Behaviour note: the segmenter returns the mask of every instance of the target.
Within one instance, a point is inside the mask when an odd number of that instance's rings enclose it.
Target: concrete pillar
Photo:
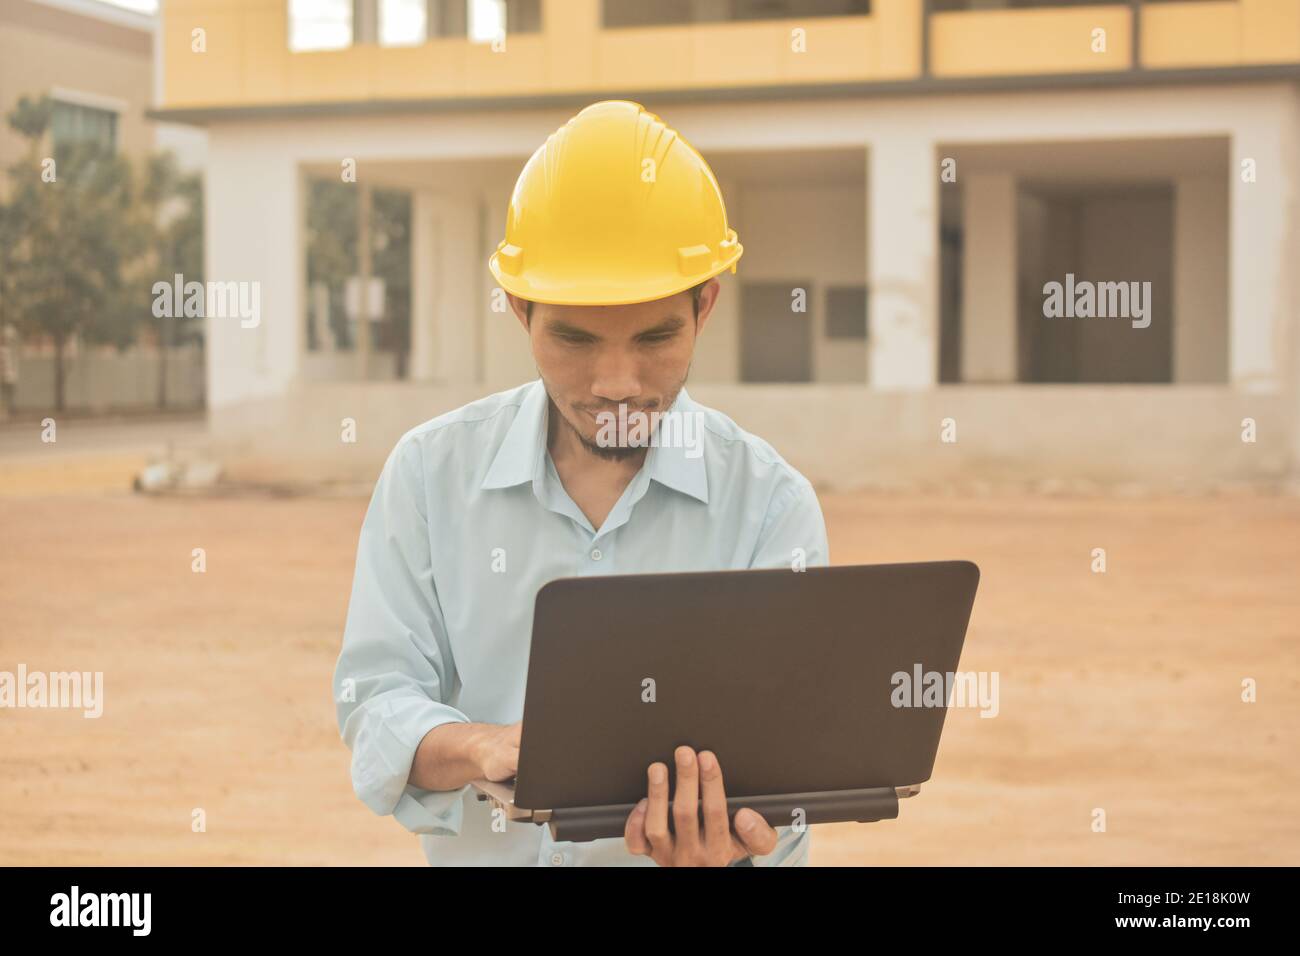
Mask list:
[[[1275,346],[1278,326],[1290,320],[1285,317],[1287,278],[1281,254],[1286,247],[1289,204],[1278,197],[1293,195],[1296,190],[1294,156],[1285,155],[1281,142],[1282,132],[1274,127],[1256,127],[1248,138],[1233,138],[1233,160],[1229,170],[1231,189],[1230,205],[1229,378],[1233,384],[1249,390],[1272,391],[1280,384]],[[1253,179],[1243,179],[1243,160],[1249,160]]]
[[[213,130],[209,148],[210,162],[205,168],[205,281],[255,283],[261,312],[255,325],[230,317],[209,317],[205,320],[208,397],[210,409],[257,398],[274,397],[286,393],[299,368],[306,319],[304,305],[305,283],[302,218],[303,197],[297,165],[292,158],[278,155],[237,134]]]
[[[961,377],[963,382],[1012,382],[1016,381],[1017,313],[1017,204],[1015,179],[1010,173],[976,173],[964,178],[962,198],[963,241],[961,335]]]
[[[363,180],[358,186],[358,203],[357,236],[359,289],[356,327],[355,354],[358,380],[365,381],[371,377],[370,359],[373,328],[370,307],[370,290],[373,260],[371,217],[373,202],[373,193],[369,180]]]
[[[431,323],[422,331],[423,369],[426,376],[445,383],[468,383],[477,381],[481,343],[476,324],[479,319],[477,286],[483,265],[479,260],[476,238],[479,232],[477,195],[430,192],[421,199],[419,206],[424,223],[421,244],[428,251],[414,267],[425,271],[419,286]]]
[[[503,178],[484,183],[482,250],[471,273],[480,284],[480,303],[476,317],[477,333],[482,343],[483,382],[491,389],[506,388],[537,377],[536,365],[532,355],[528,334],[505,303],[504,297],[486,265],[488,254],[504,236],[508,202],[514,183],[512,179]],[[499,301],[504,311],[493,311],[493,301]]]
[[[1221,176],[1184,176],[1175,181],[1173,259],[1173,379],[1175,383],[1225,383],[1228,376],[1228,187]]]
[[[720,295],[706,327],[697,342],[690,378],[691,382],[739,382],[740,352],[740,281],[745,274],[747,263],[742,255],[737,274],[733,276],[728,270],[718,277],[721,288]],[[726,205],[730,225],[734,228],[742,207],[742,192],[736,180],[724,176],[717,176]],[[745,232],[740,231],[742,246],[746,241]]]
[[[869,375],[873,387],[884,390],[926,389],[936,384],[938,360],[937,276],[939,251],[938,246],[937,164],[932,140],[920,134],[897,134],[873,143],[869,147],[867,195],[869,312]]]
[[[439,330],[438,321],[436,276],[438,267],[435,228],[435,196],[426,189],[412,193],[411,255],[410,259],[412,276],[410,379],[414,381],[432,381],[437,379],[438,343]]]

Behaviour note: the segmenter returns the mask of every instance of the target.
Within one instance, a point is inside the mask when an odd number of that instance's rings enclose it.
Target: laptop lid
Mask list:
[[[915,677],[956,672],[979,576],[976,565],[963,561],[879,565],[585,577],[552,580],[537,593],[514,804],[533,809],[636,803],[646,792],[646,768],[656,760],[667,763],[673,784],[675,747],[683,744],[717,753],[729,797],[903,786],[922,783],[931,776],[948,700],[925,706]]]

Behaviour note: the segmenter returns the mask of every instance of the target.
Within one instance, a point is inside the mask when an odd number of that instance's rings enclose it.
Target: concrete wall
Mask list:
[[[799,318],[812,323],[812,381],[866,383],[868,343],[829,339],[826,330],[826,290],[833,285],[861,285],[865,283],[866,244],[865,211],[865,183],[842,185],[791,184],[735,187],[727,199],[736,210],[734,222],[746,249],[735,279],[739,282],[791,282],[811,280],[813,286],[806,290],[808,312]],[[727,324],[717,323],[705,333],[712,339],[709,348],[732,355],[731,362],[715,361],[712,376],[698,376],[699,381],[737,382],[740,373],[734,358],[740,351],[738,316],[730,312]]]
[[[1106,92],[1104,111],[1089,91],[681,105],[662,112],[702,153],[865,148],[866,271],[872,294],[869,389],[823,385],[751,388],[714,384],[726,363],[712,352],[699,381],[747,416],[760,407],[772,416],[760,430],[780,448],[822,442],[818,471],[829,481],[854,482],[885,466],[928,476],[937,461],[958,462],[973,473],[1003,469],[1104,472],[1118,476],[1147,471],[1141,462],[1161,462],[1160,475],[1269,473],[1276,463],[1250,446],[1226,452],[1218,445],[1230,418],[1235,440],[1246,408],[1270,417],[1269,435],[1296,436],[1296,402],[1276,400],[1293,387],[1297,300],[1294,268],[1300,103],[1293,84],[1245,84],[1115,90]],[[1231,176],[1227,184],[1227,386],[1223,387],[1004,387],[936,389],[938,229],[936,143],[971,143],[1209,136],[1231,137],[1234,172],[1247,157],[1261,170],[1257,183]],[[239,440],[239,423],[258,420],[258,401],[295,421],[321,401],[322,429],[337,436],[326,394],[313,386],[304,405],[296,397],[304,302],[297,183],[304,164],[337,167],[343,156],[377,164],[456,162],[513,169],[571,114],[569,109],[494,112],[232,123],[213,126],[209,181],[208,278],[262,281],[262,324],[256,329],[209,321],[210,408],[228,436]],[[512,174],[479,194],[480,226],[450,230],[443,240],[479,249],[461,260],[475,291],[476,315],[448,310],[442,326],[443,373],[469,398],[534,376],[525,341],[513,317],[491,312],[487,252],[499,237]],[[362,402],[381,421],[415,423],[442,409],[449,391],[400,391],[374,385]],[[975,416],[976,428],[998,436],[995,445],[934,451],[928,444],[937,414],[955,397]],[[748,247],[740,271],[769,262],[794,249]],[[838,428],[869,430],[869,443],[839,442]],[[455,196],[468,188],[458,180],[443,184]],[[268,447],[284,449],[282,435]]]
[[[944,386],[925,392],[877,392],[853,385],[735,385],[702,383],[689,386],[693,398],[732,416],[741,425],[770,441],[791,463],[821,487],[835,489],[949,486],[962,483],[1023,482],[1067,488],[1078,482],[1195,490],[1235,481],[1283,481],[1288,473],[1290,448],[1286,425],[1293,413],[1285,396],[1251,394],[1227,386],[995,385]],[[482,395],[489,390],[470,385],[436,386],[411,383],[308,384],[274,400],[210,410],[214,446],[233,478],[372,481],[403,431]],[[1241,419],[1257,419],[1259,438],[1255,444],[1241,442]],[[343,418],[357,422],[356,443],[341,442]],[[941,441],[945,418],[955,421],[956,442]]]
[[[157,352],[133,349],[120,354],[85,351],[65,360],[65,402],[68,409],[99,411],[156,407],[161,360]],[[173,408],[202,408],[204,401],[205,384],[202,354],[195,346],[186,346],[170,349],[167,360],[167,405]],[[41,411],[54,409],[54,360],[51,355],[20,354],[18,362],[19,377],[15,395],[15,406],[18,411]]]

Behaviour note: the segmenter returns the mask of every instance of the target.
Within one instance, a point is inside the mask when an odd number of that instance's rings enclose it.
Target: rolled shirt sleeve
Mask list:
[[[407,829],[417,834],[459,835],[462,822],[464,788],[452,791],[427,791],[407,784],[411,766],[421,739],[431,730],[450,721],[469,722],[468,716],[446,702],[455,679],[455,667],[432,573],[428,516],[419,444],[407,434],[390,453],[375,488],[360,533],[356,566],[342,646],[332,684],[341,737],[352,752],[351,777],[355,794],[376,814],[391,815]]]

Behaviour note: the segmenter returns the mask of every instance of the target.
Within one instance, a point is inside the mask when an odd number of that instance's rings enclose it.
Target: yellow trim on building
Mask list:
[[[869,15],[604,30],[600,25],[600,0],[544,0],[542,33],[509,35],[503,53],[462,38],[438,38],[414,47],[353,46],[343,50],[294,53],[288,49],[288,0],[163,0],[164,108],[211,108],[323,102],[392,101],[703,88],[915,80],[922,76],[922,0],[874,0]],[[940,78],[1011,76],[1124,71],[1132,65],[1132,10],[1126,3],[1080,7],[959,11],[931,15],[931,74]],[[1300,62],[1300,0],[1228,0],[1142,5],[1141,60],[1145,68],[1192,68]],[[205,30],[205,52],[193,51],[193,30]],[[1105,52],[1094,52],[1094,29],[1105,30]],[[796,30],[801,30],[807,53],[795,51]]]
[[[1129,69],[1132,45],[1131,10],[1127,5],[1004,10],[976,10],[935,14],[931,19],[931,70],[935,77],[977,77],[1003,75],[1086,73]]]
[[[1300,0],[1226,0],[1222,2],[1195,2],[1150,4],[1144,9],[1141,53],[1143,65],[1149,68],[1181,68],[1211,66],[1240,66],[1300,62]]]

